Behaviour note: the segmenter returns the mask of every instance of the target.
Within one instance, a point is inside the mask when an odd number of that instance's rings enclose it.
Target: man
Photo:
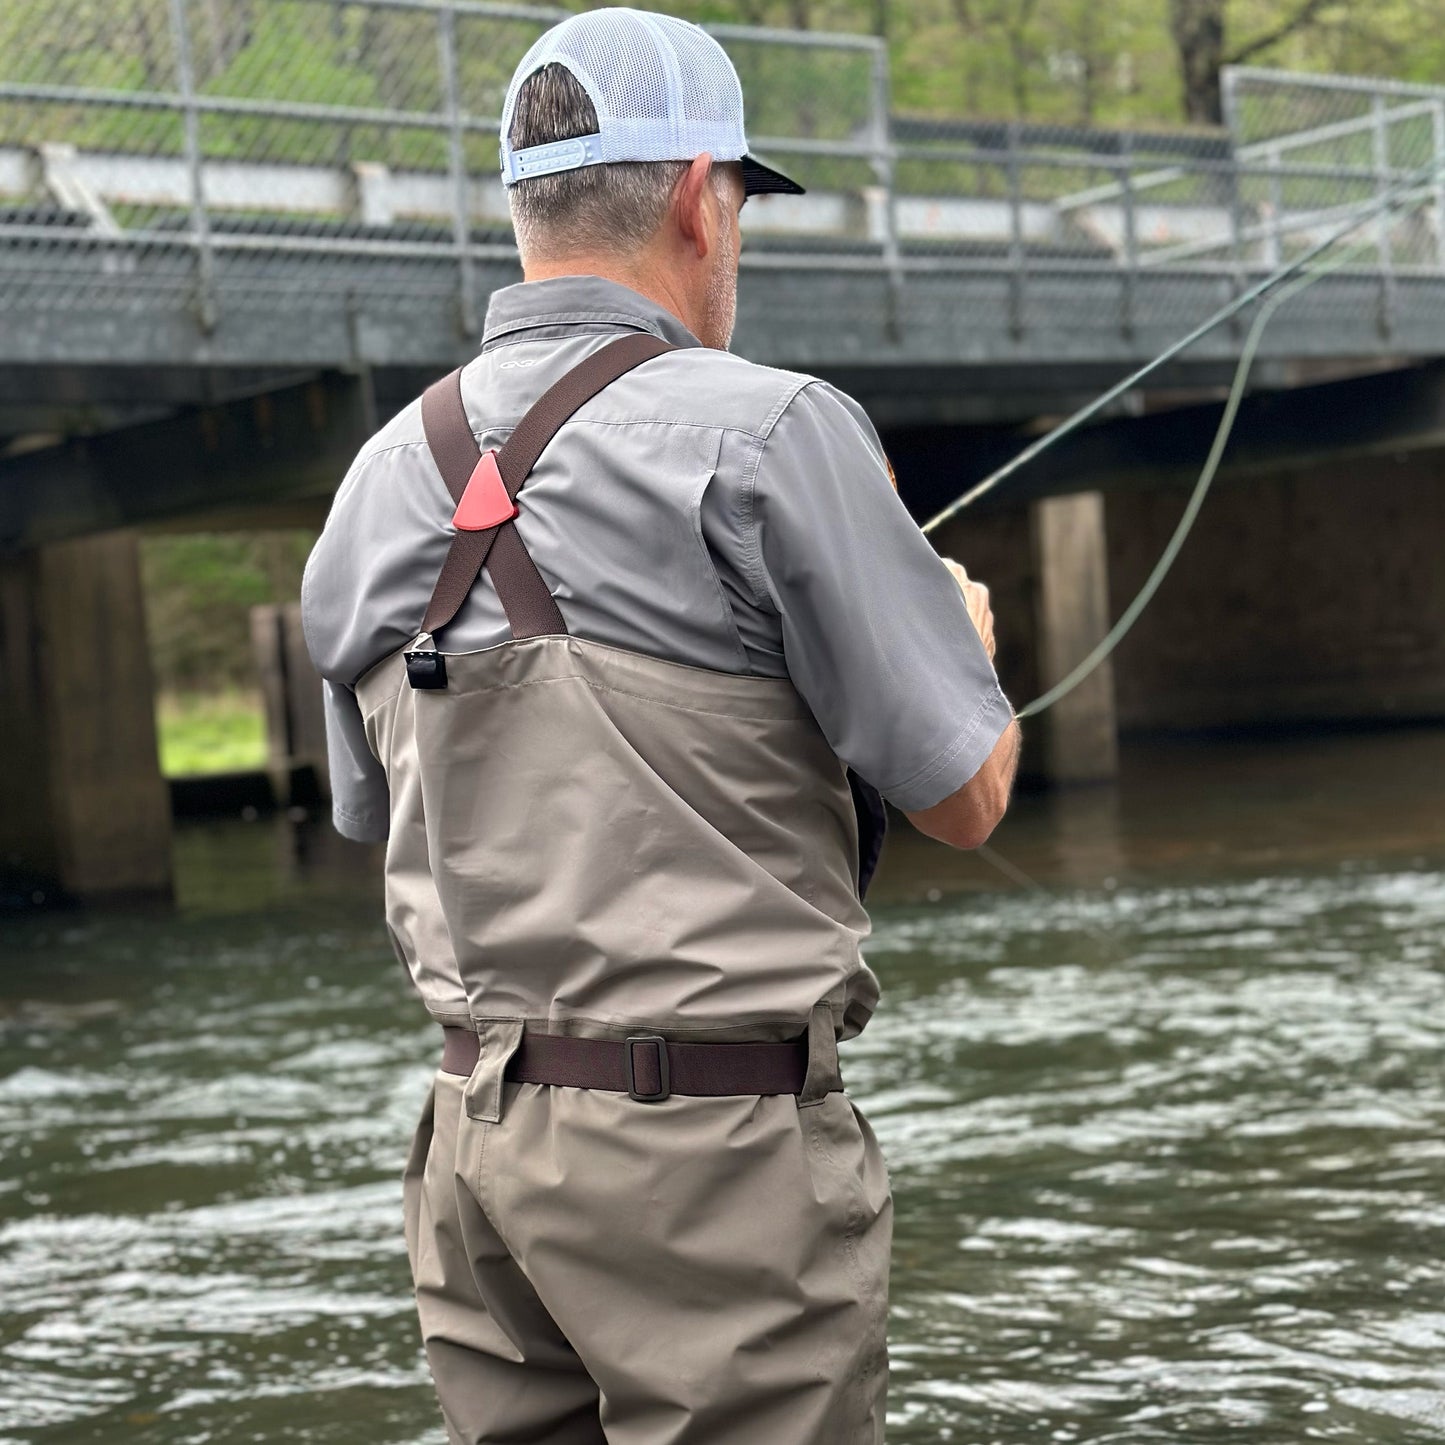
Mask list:
[[[426,1351],[451,1440],[559,1445],[850,1445],[882,1439],[890,1197],[873,1134],[840,1091],[836,1043],[865,1025],[878,990],[859,953],[866,853],[845,764],[937,839],[976,847],[1005,810],[1018,732],[992,670],[988,593],[931,551],[895,495],[879,442],[859,406],[827,384],[731,357],[741,207],[749,194],[799,188],[747,155],[738,78],[720,47],[697,28],[662,15],[603,9],[571,18],[546,34],[519,65],[505,104],[502,157],[526,280],[492,296],[480,356],[368,442],[348,474],[307,569],[302,599],[309,647],[325,678],[337,828],[354,839],[386,839],[387,925],[446,1044],[405,1176],[406,1230]]]

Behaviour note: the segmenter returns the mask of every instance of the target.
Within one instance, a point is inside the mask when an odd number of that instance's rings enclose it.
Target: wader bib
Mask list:
[[[428,444],[457,504],[456,536],[415,644],[377,664],[357,685],[370,745],[386,769],[393,808],[385,868],[388,931],[447,1044],[405,1176],[406,1229],[424,1343],[451,1441],[565,1445],[861,1445],[882,1440],[890,1205],[886,1175],[872,1132],[840,1091],[835,1041],[864,1027],[878,990],[858,951],[868,923],[860,899],[881,840],[879,800],[845,772],[790,681],[694,668],[571,637],[514,524],[517,495],[543,448],[576,410],[613,379],[671,347],[640,334],[605,345],[543,395],[500,450],[479,457],[455,373],[429,390],[422,410]],[[485,568],[504,607],[514,640],[475,653],[443,654],[435,642]]]

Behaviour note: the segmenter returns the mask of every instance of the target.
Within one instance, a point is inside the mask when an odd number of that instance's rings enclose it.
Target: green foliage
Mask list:
[[[1183,113],[1179,61],[1170,29],[1171,0],[850,0],[671,0],[670,9],[693,20],[819,31],[864,32],[887,37],[893,109],[920,117],[1020,118],[1034,122],[1138,127],[1177,123]],[[203,96],[437,115],[446,108],[437,14],[419,9],[370,7],[342,0],[186,0],[194,84]],[[4,0],[0,5],[0,79],[128,91],[177,89],[168,0]],[[1438,0],[1378,0],[1368,8],[1330,0],[1296,28],[1286,22],[1302,8],[1272,0],[1190,0],[1196,5],[1224,7],[1226,60],[1242,53],[1255,64],[1438,80],[1445,71],[1445,28],[1438,24]],[[729,40],[744,85],[751,134],[766,154],[768,137],[867,142],[874,82],[867,53]],[[211,158],[329,165],[368,160],[397,168],[442,171],[450,164],[450,139],[445,127],[343,119],[285,119],[251,114],[209,113],[200,122],[201,149]],[[77,107],[57,102],[0,102],[0,141],[25,145],[61,138],[95,150],[178,154],[185,140],[179,116],[161,109]],[[495,122],[513,68],[542,27],[537,21],[462,15],[456,21],[457,93],[477,127],[463,137],[465,164],[474,175],[492,174],[496,163]],[[973,165],[913,160],[899,180],[926,193],[1008,194],[1008,176]],[[775,145],[775,158],[816,188],[857,188],[876,179],[868,161],[791,154]],[[1038,173],[1024,183],[1049,194],[1073,187],[1076,177]],[[1295,94],[1291,129],[1311,124],[1307,99]],[[122,209],[127,224],[145,225],[155,217]],[[1106,179],[1080,174],[1079,187]]]
[[[249,630],[249,609],[252,605],[295,600],[299,595],[301,572],[314,537],[305,532],[265,532],[259,533],[187,534],[152,537],[142,543],[142,564],[152,656],[158,689],[163,693],[252,687],[255,682]]]
[[[207,59],[200,88],[205,95],[369,110],[398,109],[430,113],[440,106],[433,20],[428,16],[369,10],[354,6],[330,7],[294,0],[257,7],[253,21],[240,37],[203,26],[197,36],[197,51]],[[447,163],[447,139],[440,130],[220,113],[204,117],[201,146],[208,156],[311,164],[358,160],[425,169],[442,169]],[[431,40],[430,50],[416,46],[417,26],[424,27]]]
[[[0,10],[0,76],[9,81],[131,90],[170,87],[175,79],[166,0],[21,0],[9,0]]]
[[[669,9],[700,21],[884,34],[890,46],[893,101],[898,110],[924,115],[1006,117],[1118,125],[1177,122],[1183,111],[1167,0],[880,0],[674,0]],[[205,95],[426,112],[444,107],[436,15],[425,11],[371,8],[340,0],[189,0],[187,7],[195,84]],[[177,88],[167,0],[5,0],[0,7],[0,80],[133,90]],[[1376,0],[1367,8],[1335,0],[1294,30],[1284,22],[1301,8],[1269,0],[1221,0],[1225,5],[1225,59],[1245,51],[1251,63],[1439,80],[1445,72],[1445,31],[1436,0]],[[838,138],[856,134],[868,114],[871,81],[866,55],[730,42],[743,80],[754,134]],[[448,141],[442,129],[222,115],[206,117],[202,139],[208,155],[302,162],[366,159],[401,167],[444,168]],[[61,138],[94,148],[175,153],[183,141],[178,119],[159,111],[0,103],[0,138],[21,143]],[[456,24],[459,89],[466,111],[482,120],[498,116],[510,71],[541,28],[537,22],[462,15]],[[468,140],[469,163],[491,168],[492,142],[481,135]]]
[[[166,0],[128,0],[116,5],[103,0],[5,0],[0,6],[0,81],[129,92],[173,88],[175,75]],[[105,109],[49,103],[0,102],[0,143],[30,144],[62,140],[84,147],[151,153],[178,153],[184,139],[180,117],[159,110]]]
[[[170,777],[263,768],[267,758],[264,714],[260,698],[253,693],[228,690],[222,692],[195,694],[162,694],[156,710],[158,741],[162,774]]]

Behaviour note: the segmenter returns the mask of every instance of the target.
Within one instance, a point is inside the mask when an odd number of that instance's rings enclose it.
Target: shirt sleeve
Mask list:
[[[824,383],[812,382],[801,390],[775,423],[760,453],[752,491],[753,572],[758,604],[774,606],[780,618],[786,667],[837,755],[902,810],[915,811],[935,805],[964,785],[982,767],[1013,716],[957,585],[895,493],[879,438],[859,405]]]
[[[358,842],[381,842],[388,837],[390,805],[386,772],[371,751],[366,738],[359,704],[352,687],[325,679],[323,697],[334,826],[341,835]]]

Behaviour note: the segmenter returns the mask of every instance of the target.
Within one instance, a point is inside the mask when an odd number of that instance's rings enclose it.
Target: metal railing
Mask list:
[[[152,310],[182,302],[208,331],[234,306],[335,304],[341,297],[404,308],[417,294],[453,296],[459,328],[475,334],[481,301],[478,267],[514,257],[504,191],[497,177],[496,136],[506,83],[526,47],[565,11],[472,0],[21,0],[0,8],[0,314],[46,305]],[[887,48],[873,37],[715,26],[743,78],[753,145],[807,183],[809,196],[768,198],[745,211],[745,265],[882,273],[897,297],[917,278],[944,272],[1002,277],[1011,330],[1027,330],[1034,281],[1069,276],[1111,298],[1108,324],[1131,328],[1137,287],[1177,272],[1233,284],[1304,250],[1340,218],[1433,161],[1437,169],[1420,207],[1376,222],[1353,269],[1383,278],[1445,275],[1445,89],[1241,69],[1226,75],[1227,132],[1127,133],[1073,127],[892,117]]]

